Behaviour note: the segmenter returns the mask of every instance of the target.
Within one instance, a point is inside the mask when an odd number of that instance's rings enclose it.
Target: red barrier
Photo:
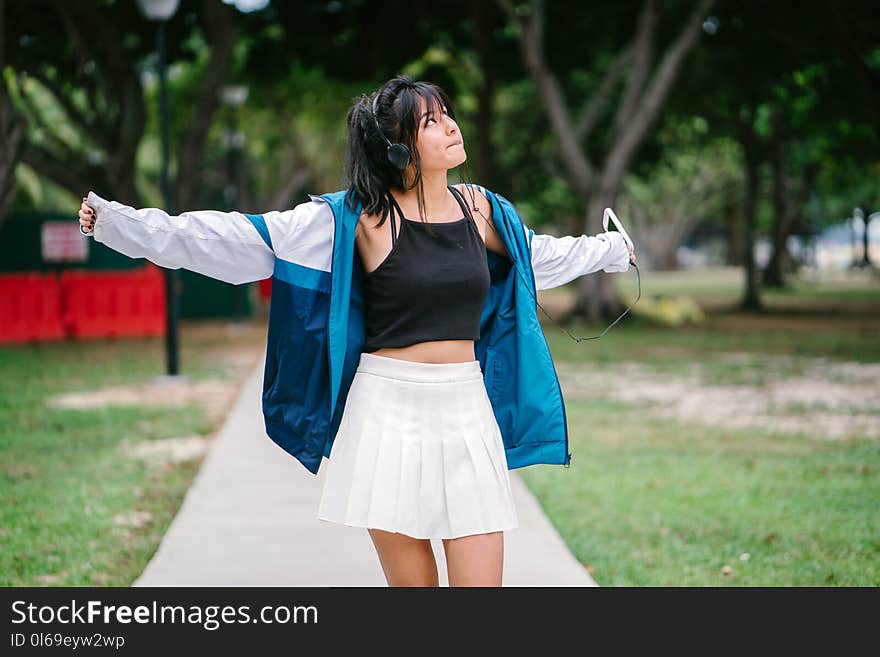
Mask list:
[[[32,273],[0,274],[0,343],[58,339],[68,336],[80,338],[139,336],[164,336],[166,320],[165,279],[161,269],[151,264],[140,269],[117,271],[94,271],[72,270],[64,271],[61,275]]]
[[[69,334],[74,337],[83,338],[135,336],[156,336],[164,334],[166,313],[164,276],[160,270],[152,264],[143,268],[134,270],[97,272],[91,271],[65,271],[61,277],[62,295],[64,299],[64,320]]]
[[[54,274],[43,275],[36,273],[0,275],[0,342],[22,342],[63,338],[65,334],[62,320],[60,291],[57,279]]]

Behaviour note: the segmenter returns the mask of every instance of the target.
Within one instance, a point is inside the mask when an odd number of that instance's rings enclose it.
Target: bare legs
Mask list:
[[[402,534],[376,529],[368,529],[379,557],[389,587],[438,587],[439,583],[437,567],[433,551],[429,539],[418,539]]]
[[[503,531],[465,536],[453,539],[443,539],[450,587],[465,586],[500,587],[502,582],[503,562]],[[437,566],[429,539],[418,539],[402,534],[376,529],[368,529],[378,554],[388,585],[392,587],[410,586],[425,587],[439,587]]]

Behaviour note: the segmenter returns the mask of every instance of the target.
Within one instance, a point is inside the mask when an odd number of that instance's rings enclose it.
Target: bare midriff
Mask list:
[[[370,353],[376,355],[410,361],[426,363],[449,363],[470,362],[475,360],[474,340],[441,340],[423,342],[398,348],[382,348]]]

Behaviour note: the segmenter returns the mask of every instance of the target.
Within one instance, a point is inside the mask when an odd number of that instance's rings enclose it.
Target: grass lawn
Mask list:
[[[178,461],[150,461],[129,456],[120,447],[126,444],[196,435],[209,436],[218,428],[219,415],[194,402],[173,408],[137,405],[98,405],[92,408],[54,408],[46,402],[59,393],[112,390],[138,382],[148,382],[165,373],[164,338],[85,341],[71,341],[0,347],[0,515],[0,583],[4,586],[127,586],[138,576],[158,546],[201,462],[201,457]],[[181,372],[196,381],[218,380],[236,389],[260,357],[265,338],[265,322],[249,323],[238,329],[222,322],[183,323],[180,332]]]
[[[560,372],[569,423],[571,468],[540,465],[518,470],[574,553],[601,586],[880,586],[880,435],[831,440],[819,430],[781,430],[778,422],[743,428],[686,421],[657,413],[662,408],[607,398],[601,377],[628,362],[674,386],[697,368],[701,386],[729,386],[732,404],[736,391],[766,394],[771,380],[796,381],[822,371],[821,363],[845,363],[856,368],[880,363],[880,287],[844,281],[820,285],[801,282],[785,293],[764,293],[765,313],[735,312],[742,276],[717,274],[695,280],[693,296],[712,309],[702,327],[658,328],[627,316],[600,340],[576,344],[552,323],[543,324],[554,359],[561,372],[599,372],[590,385],[578,387],[570,376]],[[643,294],[688,294],[685,274],[643,274]],[[876,367],[857,389],[868,407],[860,412],[869,419],[880,413]],[[605,326],[566,326],[576,336],[597,335]],[[829,390],[840,381],[828,378]]]

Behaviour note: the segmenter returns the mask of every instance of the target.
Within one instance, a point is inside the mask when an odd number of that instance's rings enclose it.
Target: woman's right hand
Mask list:
[[[83,200],[79,212],[79,221],[83,232],[89,233],[93,230],[96,219],[96,215],[94,209],[87,204],[87,198],[83,196]]]

